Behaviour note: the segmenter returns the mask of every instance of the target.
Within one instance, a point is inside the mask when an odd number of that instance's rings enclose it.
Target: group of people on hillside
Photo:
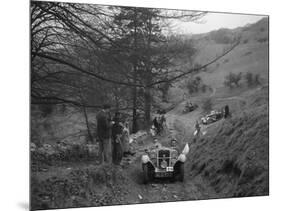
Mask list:
[[[161,134],[162,130],[163,132],[166,126],[166,122],[165,111],[158,110],[157,113],[157,114],[154,118],[152,122],[152,127],[151,127],[150,131],[153,137],[154,136]]]
[[[102,110],[98,112],[96,117],[97,121],[97,140],[99,144],[99,157],[101,163],[113,163],[119,165],[121,161],[124,156],[133,155],[134,153],[130,151],[129,140],[129,123],[126,121],[122,121],[121,113],[117,111],[112,119],[110,112],[111,105],[105,104]]]

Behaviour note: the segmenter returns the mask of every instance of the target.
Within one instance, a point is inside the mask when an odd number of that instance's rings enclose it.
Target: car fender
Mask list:
[[[186,160],[186,156],[184,154],[180,154],[178,158],[178,161],[183,162],[187,161]]]

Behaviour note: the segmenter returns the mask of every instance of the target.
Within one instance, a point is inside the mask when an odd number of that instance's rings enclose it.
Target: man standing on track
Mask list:
[[[104,162],[107,163],[112,163],[112,155],[111,136],[111,127],[112,125],[110,113],[110,105],[106,104],[105,103],[102,110],[98,112],[97,116],[96,114],[97,126],[97,140],[99,144],[99,153],[100,163],[103,164]]]
[[[114,119],[114,123],[112,126],[112,158],[113,164],[119,165],[121,162],[123,155],[123,143],[122,138],[123,126],[121,122],[121,115],[118,111],[117,113],[116,111]]]
[[[202,135],[201,128],[198,121],[196,121],[195,128],[196,129],[194,133],[194,135],[198,137],[200,134],[201,133]]]

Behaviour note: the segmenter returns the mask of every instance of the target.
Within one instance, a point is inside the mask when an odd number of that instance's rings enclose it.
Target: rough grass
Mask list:
[[[268,104],[264,95],[260,95],[248,101],[249,109],[242,112],[236,113],[234,117],[219,122],[214,127],[210,128],[206,136],[198,140],[196,144],[192,146],[193,148],[188,156],[189,170],[194,176],[201,175],[208,180],[220,197],[239,197],[246,196],[269,195],[269,139]]]
[[[31,201],[31,210],[43,209],[79,207],[111,205],[116,204],[122,204],[124,197],[128,192],[121,190],[128,179],[126,177],[121,169],[115,166],[107,165],[103,165],[101,166],[92,166],[84,168],[79,168],[72,170],[67,173],[54,176],[47,179],[41,180],[36,177],[31,177],[31,192],[32,196]]]

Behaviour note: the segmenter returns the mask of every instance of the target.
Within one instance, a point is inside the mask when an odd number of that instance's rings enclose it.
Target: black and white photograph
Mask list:
[[[95,4],[52,1],[30,1],[30,49],[30,138],[29,148],[30,158],[30,210],[40,210],[172,202],[259,196],[269,196],[269,16],[262,14],[252,14],[164,8],[160,8]]]

